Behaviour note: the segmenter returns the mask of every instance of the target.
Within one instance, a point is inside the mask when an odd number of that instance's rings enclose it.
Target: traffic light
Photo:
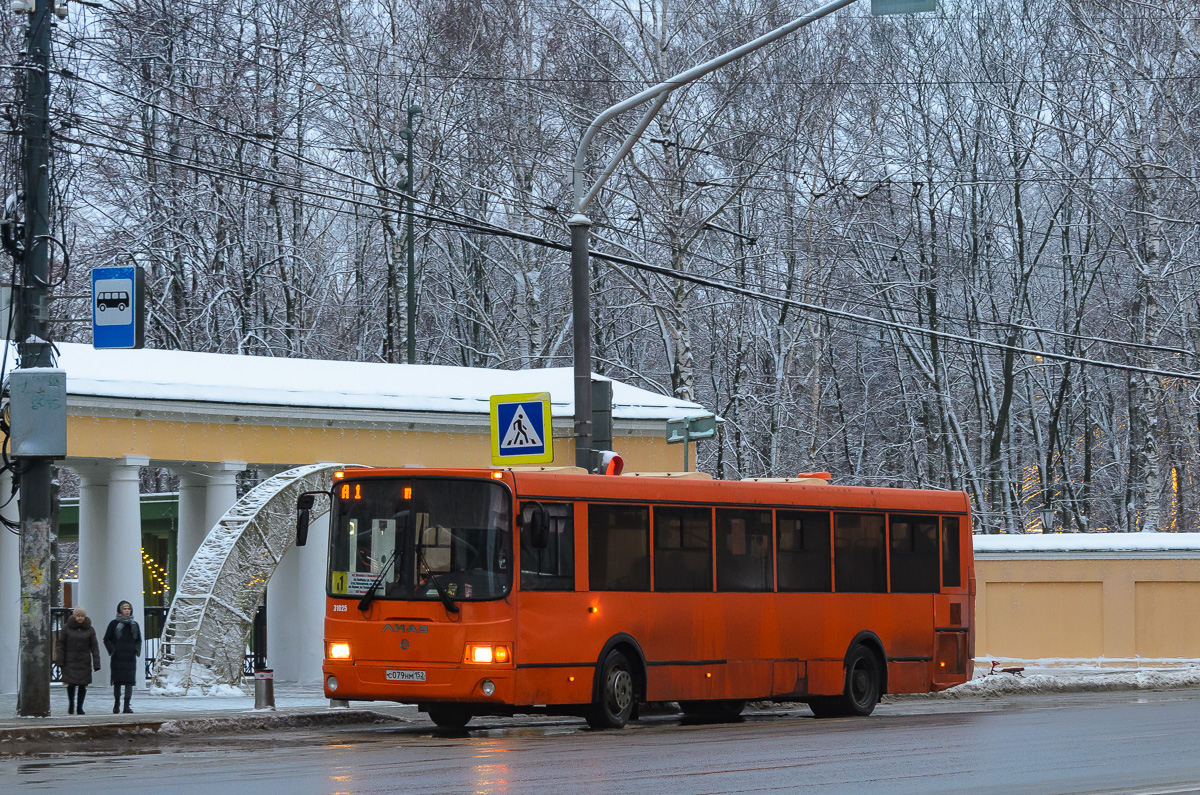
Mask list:
[[[599,474],[605,475],[616,476],[621,474],[623,470],[623,460],[618,454],[612,451],[598,450],[594,452],[596,463],[594,471]]]

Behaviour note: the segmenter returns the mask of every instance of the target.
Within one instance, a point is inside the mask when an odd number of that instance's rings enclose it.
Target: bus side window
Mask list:
[[[889,519],[890,531],[890,557],[891,591],[895,593],[937,593],[940,589],[938,566],[939,547],[937,517],[927,517],[891,515]]]
[[[654,508],[654,590],[662,592],[711,592],[713,587],[712,568],[712,511],[707,508],[658,507]]]
[[[869,514],[835,513],[834,553],[835,588],[837,592],[886,593],[885,543],[884,516]]]
[[[831,567],[830,512],[791,512],[779,511],[777,515],[779,590],[791,592],[830,592],[832,588]]]
[[[549,517],[549,541],[543,549],[534,548],[526,531],[535,503],[522,503],[521,526],[520,588],[525,591],[575,591],[574,557],[575,553],[573,520],[574,506],[570,503],[540,503]]]
[[[772,547],[772,517],[770,511],[756,510],[716,509],[717,567],[717,591],[772,591],[774,587]]]
[[[649,550],[649,510],[647,506],[592,504],[588,505],[589,584],[592,591],[650,591]]]
[[[958,517],[942,517],[942,587],[961,587],[961,565],[959,523]]]

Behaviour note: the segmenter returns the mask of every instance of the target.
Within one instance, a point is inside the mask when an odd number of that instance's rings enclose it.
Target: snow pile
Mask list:
[[[187,687],[180,684],[178,680],[166,680],[158,682],[149,682],[148,693],[155,696],[200,698],[204,697],[223,698],[243,698],[248,696],[247,691],[232,685],[224,684],[199,685],[193,684]]]
[[[1193,664],[1182,668],[1165,669],[1064,671],[1053,669],[1026,669],[1018,674],[998,672],[994,674],[980,673],[972,680],[943,692],[939,696],[951,698],[983,697],[1008,695],[1135,690],[1168,690],[1200,686],[1200,665]]]

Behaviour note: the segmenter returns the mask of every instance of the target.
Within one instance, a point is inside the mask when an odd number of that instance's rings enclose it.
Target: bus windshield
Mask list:
[[[512,585],[511,497],[506,487],[493,481],[461,478],[375,478],[342,481],[335,486],[335,503],[331,533],[329,589],[332,596],[363,596],[378,581],[375,598],[399,600],[484,600],[505,597]]]

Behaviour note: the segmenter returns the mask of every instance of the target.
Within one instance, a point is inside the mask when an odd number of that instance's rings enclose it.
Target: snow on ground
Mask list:
[[[966,683],[941,693],[941,697],[956,698],[1007,695],[1134,690],[1165,690],[1194,687],[1200,687],[1200,662],[1169,668],[1114,668],[1083,665],[1023,665],[1019,662],[1005,661],[1000,664],[1007,668],[1023,668],[1017,673],[1006,673],[997,669],[997,673],[989,674],[990,661],[978,661],[976,667],[975,677]]]
[[[202,694],[196,689],[185,696],[182,692],[168,693],[135,689],[131,705],[137,714],[149,714],[215,711],[235,712],[253,710],[255,705],[253,685],[249,685],[244,691],[230,686],[222,686],[210,689],[210,693]],[[328,707],[330,703],[324,696],[320,685],[304,686],[289,684],[276,685],[274,691],[276,709]],[[100,710],[100,706],[111,693],[104,688],[89,688],[86,704],[92,709]],[[61,698],[65,704],[65,688],[56,685],[52,690],[51,700]]]

